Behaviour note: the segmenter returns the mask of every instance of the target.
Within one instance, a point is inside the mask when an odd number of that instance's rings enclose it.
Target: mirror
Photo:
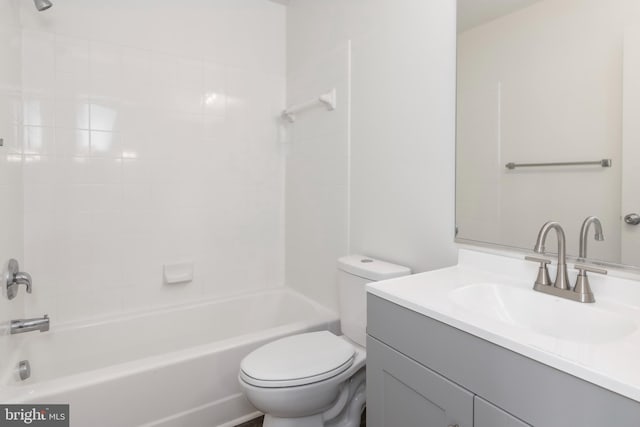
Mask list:
[[[568,254],[575,257],[578,253],[580,227],[587,216],[595,215],[602,221],[606,241],[595,242],[592,228],[589,234],[588,257],[590,261],[640,268],[640,225],[626,224],[624,216],[640,212],[640,1],[634,0],[458,0],[457,161],[456,217],[458,242],[532,250],[539,228],[548,220],[558,220],[565,230]],[[555,242],[547,241],[547,250],[555,251]]]

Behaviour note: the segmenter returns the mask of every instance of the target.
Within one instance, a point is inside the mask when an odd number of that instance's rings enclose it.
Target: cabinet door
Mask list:
[[[473,417],[473,397],[471,393],[373,338],[367,337],[367,426],[372,427],[472,427]]]
[[[497,407],[477,396],[474,396],[474,427],[531,427],[530,425],[523,422]]]

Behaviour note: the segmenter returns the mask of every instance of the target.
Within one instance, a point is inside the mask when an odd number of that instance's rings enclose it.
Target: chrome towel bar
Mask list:
[[[603,167],[612,167],[612,159],[601,159],[603,160],[591,161],[565,162],[534,163],[516,163],[510,162],[505,165],[506,168],[512,170],[516,168],[527,167],[536,167],[559,166],[574,166],[597,165]]]

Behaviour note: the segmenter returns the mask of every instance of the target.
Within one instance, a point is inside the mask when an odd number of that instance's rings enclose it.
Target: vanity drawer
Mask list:
[[[523,422],[497,407],[477,396],[474,396],[474,418],[473,427],[530,427],[529,424]]]
[[[436,373],[373,338],[367,337],[367,424],[371,427],[401,426],[405,427],[444,426],[474,427],[473,412],[474,398],[473,394]]]

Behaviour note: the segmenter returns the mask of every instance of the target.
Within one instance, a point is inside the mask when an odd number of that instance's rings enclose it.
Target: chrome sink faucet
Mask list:
[[[556,231],[558,243],[558,251],[557,274],[555,281],[552,286],[546,266],[552,261],[543,257],[537,257],[525,256],[526,260],[540,263],[538,275],[534,284],[534,290],[575,301],[586,303],[594,303],[595,299],[590,287],[586,272],[592,272],[602,274],[607,274],[606,270],[576,263],[575,268],[579,271],[575,287],[571,289],[567,272],[566,257],[566,240],[564,231],[558,222],[551,221],[544,224],[539,232],[534,249],[535,253],[544,254],[545,250],[545,242],[548,234],[552,229]],[[604,240],[601,223],[597,217],[587,217],[583,223],[580,235],[580,247],[579,260],[583,262],[586,257],[587,238],[590,225],[594,223],[596,240]]]
[[[595,298],[590,286],[587,272],[603,274],[607,274],[607,270],[597,268],[576,263],[575,267],[578,271],[574,292],[578,294],[581,302],[585,302],[590,303],[595,302]],[[585,219],[582,225],[580,233],[579,258],[579,262],[585,262],[587,255],[587,244],[589,227],[592,223],[595,229],[595,233],[594,237],[596,241],[603,241],[605,240],[601,223],[598,217],[590,216]]]
[[[551,230],[555,230],[557,235],[558,247],[557,275],[553,286],[558,289],[567,290],[570,288],[566,262],[566,240],[564,230],[558,222],[550,221],[543,225],[539,232],[534,249],[535,253],[544,254],[545,250],[545,244],[548,234]]]

